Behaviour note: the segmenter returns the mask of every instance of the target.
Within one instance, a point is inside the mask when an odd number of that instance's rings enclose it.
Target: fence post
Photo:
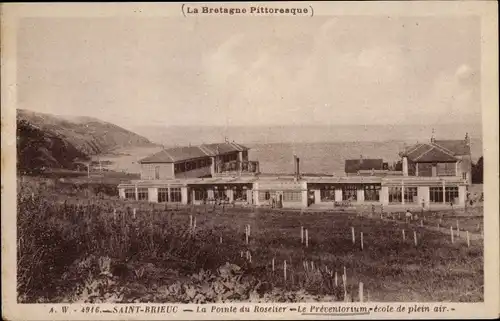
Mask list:
[[[361,282],[359,282],[359,300],[360,302],[364,302],[363,293],[363,283]]]
[[[287,269],[286,260],[284,260],[283,270],[284,276],[284,280],[286,284],[287,276]]]

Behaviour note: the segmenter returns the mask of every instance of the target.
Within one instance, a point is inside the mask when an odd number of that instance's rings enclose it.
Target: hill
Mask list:
[[[17,110],[17,146],[18,166],[19,170],[32,171],[43,167],[72,169],[76,160],[87,160],[89,156],[104,153],[108,153],[119,148],[134,146],[148,146],[153,145],[148,139],[113,124],[89,117],[75,117],[71,118],[52,115],[23,110]]]

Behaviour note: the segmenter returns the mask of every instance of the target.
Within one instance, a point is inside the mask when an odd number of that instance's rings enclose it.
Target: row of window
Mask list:
[[[380,197],[380,192],[381,186],[373,184],[367,184],[363,186],[364,196],[365,201],[379,201]],[[342,200],[349,200],[353,201],[357,200],[357,193],[358,187],[355,185],[343,185],[341,189],[342,191]],[[324,187],[320,189],[320,193],[321,201],[324,202],[331,201],[335,201],[335,192],[334,188]]]
[[[187,161],[188,162],[178,163],[174,164],[174,172],[175,174],[189,171],[194,170],[199,168],[203,168],[211,165],[211,158],[202,158],[202,159]]]
[[[445,187],[444,192],[442,187],[429,187],[429,200],[433,203],[442,203],[444,198],[445,203],[454,202],[459,195],[458,187]],[[181,188],[158,188],[158,202],[181,202]],[[149,192],[147,188],[137,188],[137,198],[135,188],[126,188],[125,193],[125,199],[149,200]],[[379,201],[380,197],[380,186],[374,185],[364,185],[365,201]],[[405,203],[414,203],[419,201],[418,196],[417,187],[404,187],[404,197]],[[354,201],[357,200],[357,189],[355,185],[346,185],[342,191],[342,199]],[[401,203],[403,195],[401,187],[389,187],[389,203]],[[283,201],[290,202],[301,201],[303,194],[299,191],[285,191],[283,194]],[[331,189],[320,189],[321,201],[335,201],[335,190]],[[237,201],[247,201],[247,190],[240,188],[233,189],[233,199]],[[194,200],[199,201],[208,199],[208,192],[204,189],[194,189]],[[271,191],[259,191],[258,197],[260,201],[267,201],[271,199]],[[213,190],[215,199],[223,199],[227,198],[225,190]]]
[[[453,176],[457,175],[456,163],[439,163],[435,164],[429,163],[418,163],[418,176]]]
[[[300,202],[302,199],[302,193],[299,191],[284,191],[282,195],[282,201],[287,202]],[[267,201],[271,200],[271,192],[269,191],[259,191],[258,197],[260,202],[261,201]],[[280,199],[276,199],[277,202]]]
[[[181,202],[181,188],[170,188],[170,190],[167,188],[158,188],[158,202],[162,203],[163,202]],[[134,187],[129,189],[125,189],[125,199],[142,200],[149,200],[149,192],[147,188],[137,188],[137,199],[136,194]]]
[[[443,187],[429,187],[429,201],[433,203],[442,203],[444,197],[444,201],[448,203],[450,202],[454,202],[459,195],[458,187],[454,186],[455,187],[445,187],[443,194]],[[404,197],[405,203],[414,203],[419,201],[418,196],[417,187],[404,187]],[[390,187],[389,190],[389,203],[402,203],[402,187]]]
[[[404,190],[404,197],[405,203],[413,203],[418,202],[417,191],[417,187],[405,187]],[[389,203],[402,203],[402,188],[400,187],[390,187],[389,190]]]
[[[240,188],[233,189],[233,200],[238,201],[247,201],[247,191],[244,189],[240,187]],[[194,200],[198,201],[202,201],[208,199],[208,191],[204,189],[194,189]],[[226,193],[225,190],[221,190],[219,189],[213,191],[213,198],[218,199],[226,199],[228,198]]]
[[[458,187],[445,187],[444,192],[443,194],[443,187],[430,187],[429,191],[430,197],[430,202],[437,203],[442,203],[443,201],[443,196],[444,198],[444,202],[448,203],[453,202],[454,202],[457,197],[458,199],[459,194]]]

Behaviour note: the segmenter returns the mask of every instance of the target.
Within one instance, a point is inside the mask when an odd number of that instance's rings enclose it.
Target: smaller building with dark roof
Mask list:
[[[460,177],[470,183],[471,169],[472,163],[471,158],[470,139],[467,133],[464,140],[437,140],[432,137],[429,143],[418,143],[405,149],[400,155],[402,158],[404,176],[440,177],[445,176],[451,176]]]
[[[349,159],[345,161],[345,172],[347,176],[358,175],[364,175],[382,171],[388,168],[384,168],[384,164],[383,159],[373,159],[361,158],[359,159]]]
[[[206,144],[195,146],[176,147],[162,150],[139,161],[141,165],[141,179],[146,180],[159,180],[181,178],[195,178],[210,177],[228,175],[252,175],[259,172],[259,165],[257,161],[248,161],[248,152],[249,148],[240,144],[225,141],[224,143]]]

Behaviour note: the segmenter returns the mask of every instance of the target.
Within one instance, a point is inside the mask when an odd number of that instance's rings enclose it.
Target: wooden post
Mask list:
[[[275,269],[275,260],[276,259],[272,258],[272,270],[274,273]]]
[[[246,224],[248,225],[248,234],[250,237],[251,233],[251,228],[250,224]]]
[[[454,242],[454,237],[453,228],[454,227],[450,226],[451,243],[453,244]]]
[[[304,242],[304,229],[302,225],[301,227],[301,244],[305,243]]]
[[[416,247],[417,245],[417,235],[415,230],[414,232],[414,243]]]
[[[284,279],[284,280],[286,284],[287,276],[287,268],[286,261],[285,259],[283,267]]]
[[[115,223],[116,221],[117,212],[115,208],[113,211],[113,217]]]
[[[362,251],[363,249],[363,242],[364,244],[363,239],[363,232],[361,232],[360,235],[361,249]]]
[[[359,282],[359,300],[360,302],[364,302],[363,295],[363,283],[361,282]]]
[[[467,245],[469,248],[470,246],[470,240],[469,231],[466,231]]]
[[[335,273],[335,286],[338,286],[338,274],[336,270]]]
[[[423,221],[422,219],[420,223],[422,224],[420,224],[422,228],[424,225],[423,226]]]
[[[343,282],[344,294],[344,298],[346,302],[347,300],[347,280],[346,271],[346,267],[344,266]]]
[[[190,221],[189,222],[189,228],[192,229],[193,223],[193,218],[191,214],[189,216]]]
[[[305,246],[308,247],[309,241],[308,231],[309,230],[305,229]]]
[[[355,244],[355,232],[354,227],[351,227],[352,237],[352,243]]]
[[[248,230],[248,226],[249,225],[245,226],[245,240],[246,244],[249,244],[249,235]]]
[[[314,262],[313,261],[309,262],[311,263],[311,271],[315,272],[314,271]]]
[[[222,240],[222,236],[220,236],[220,244],[224,243],[223,242]]]
[[[406,230],[402,229],[402,235],[403,243],[405,240],[405,231]]]

